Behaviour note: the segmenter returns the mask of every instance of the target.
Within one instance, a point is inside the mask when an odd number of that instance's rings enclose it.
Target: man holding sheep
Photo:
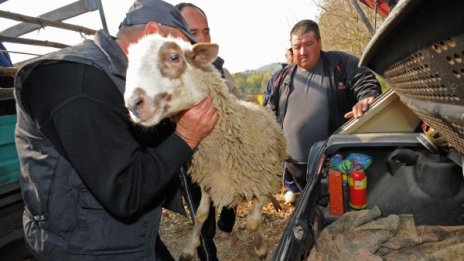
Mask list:
[[[17,115],[16,142],[21,168],[20,184],[25,205],[23,223],[27,245],[39,260],[173,260],[159,239],[158,232],[162,204],[181,202],[171,200],[177,195],[179,169],[188,161],[199,142],[212,131],[217,121],[217,113],[209,98],[192,108],[176,116],[176,127],[168,119],[151,128],[141,127],[130,122],[123,98],[128,46],[147,34],[173,35],[188,41],[194,41],[183,18],[173,6],[160,0],[137,0],[127,13],[116,38],[112,37],[102,30],[98,31],[93,40],[86,40],[81,44],[46,55],[24,65],[17,74],[15,86],[15,95],[18,111]]]

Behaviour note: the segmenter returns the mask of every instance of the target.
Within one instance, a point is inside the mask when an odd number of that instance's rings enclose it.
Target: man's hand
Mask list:
[[[207,96],[203,101],[191,108],[178,114],[176,117],[177,124],[176,125],[176,132],[189,146],[192,149],[196,148],[199,142],[205,137],[213,130],[218,118],[218,114],[212,102],[212,98]]]
[[[373,102],[375,98],[373,97],[369,97],[360,101],[354,106],[353,107],[352,111],[349,112],[344,115],[344,117],[348,119],[353,118],[353,117],[358,118],[362,116],[364,111],[366,111],[371,103]]]

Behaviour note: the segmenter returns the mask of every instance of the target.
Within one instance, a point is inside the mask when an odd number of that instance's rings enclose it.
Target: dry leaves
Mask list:
[[[238,206],[237,211],[237,218],[234,230],[231,234],[223,232],[216,228],[215,241],[219,260],[238,261],[255,260],[259,260],[254,253],[253,246],[253,236],[245,229],[246,223],[246,216],[251,204],[245,203]],[[283,191],[275,195],[282,207],[281,211],[277,212],[271,202],[264,206],[262,213],[262,233],[266,239],[269,251],[266,260],[271,260],[274,251],[292,213],[294,209],[294,205],[285,203],[283,199]],[[181,215],[167,210],[163,210],[162,218],[160,228],[160,236],[176,260],[177,260],[184,246],[190,237],[193,224],[190,218]]]

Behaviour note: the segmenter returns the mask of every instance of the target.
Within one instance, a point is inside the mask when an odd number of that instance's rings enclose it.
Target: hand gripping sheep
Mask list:
[[[126,106],[131,113],[131,118],[137,123],[148,126],[157,124],[163,119],[191,107],[210,95],[218,112],[218,121],[213,131],[201,141],[192,157],[188,172],[192,179],[201,186],[202,196],[197,212],[191,242],[184,249],[180,260],[192,260],[195,256],[195,250],[200,243],[199,235],[202,226],[208,215],[210,199],[219,210],[224,206],[231,207],[245,201],[254,201],[247,217],[247,229],[254,232],[255,252],[261,259],[267,256],[267,248],[260,231],[261,211],[269,196],[278,191],[281,180],[281,162],[287,158],[286,145],[282,130],[269,110],[256,104],[240,100],[230,93],[224,81],[218,72],[211,64],[217,58],[218,48],[216,44],[201,43],[193,46],[178,39],[166,38],[156,35],[148,35],[129,47],[129,62],[126,81],[125,100]]]

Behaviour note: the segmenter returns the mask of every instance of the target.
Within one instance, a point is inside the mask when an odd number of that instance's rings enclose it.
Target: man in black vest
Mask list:
[[[137,126],[131,122],[123,100],[128,46],[147,34],[171,35],[194,42],[181,15],[171,4],[158,0],[137,0],[127,13],[116,38],[112,37],[103,31],[98,31],[93,40],[88,40],[79,45],[46,55],[24,65],[18,72],[15,85],[15,95],[18,111],[18,119],[16,131],[16,143],[21,165],[21,190],[26,207],[23,219],[26,243],[38,259],[47,260],[173,260],[159,239],[158,232],[162,206],[169,203],[177,203],[177,209],[181,208],[179,201],[169,201],[173,198],[178,200],[179,170],[189,159],[197,145],[216,125],[217,113],[209,97],[198,105],[176,116],[176,125],[166,120],[151,128]]]
[[[334,51],[326,52],[322,51],[321,37],[317,23],[311,20],[302,20],[294,25],[290,33],[290,38],[294,64],[282,69],[286,74],[282,81],[273,88],[269,101],[270,105],[283,129],[287,142],[290,159],[285,165],[285,175],[291,174],[300,192],[306,184],[306,163],[310,148],[315,142],[325,140],[348,119],[354,117],[361,117],[363,113],[381,92],[380,85],[373,74],[366,68],[358,68],[358,59],[346,53]],[[299,192],[290,190],[291,193]]]

